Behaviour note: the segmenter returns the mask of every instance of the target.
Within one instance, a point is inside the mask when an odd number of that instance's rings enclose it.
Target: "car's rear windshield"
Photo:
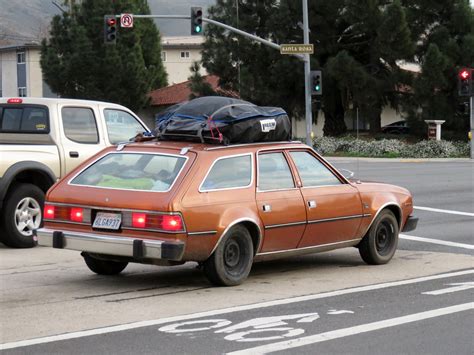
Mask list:
[[[50,131],[48,110],[46,106],[26,105],[0,105],[0,133],[27,133],[48,134]]]
[[[162,192],[169,191],[172,187],[183,167],[187,158],[182,156],[162,154],[134,153],[116,152],[118,153],[110,153],[98,160],[81,172],[70,181],[70,184],[77,185],[91,186],[101,188],[107,188],[127,190],[149,191]]]

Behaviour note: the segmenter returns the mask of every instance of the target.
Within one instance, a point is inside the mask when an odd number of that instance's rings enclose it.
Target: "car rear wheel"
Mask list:
[[[86,264],[90,270],[97,274],[102,275],[114,275],[118,274],[124,270],[128,264],[128,262],[124,262],[108,260],[99,259],[94,257],[88,253],[84,252],[80,254],[82,255]]]
[[[15,185],[10,188],[10,193],[7,195],[1,218],[1,241],[7,246],[15,248],[32,248],[35,244],[33,237],[33,231],[41,226],[42,220],[42,211],[44,203],[44,192],[38,187],[32,184],[28,184],[24,183]]]
[[[359,252],[363,260],[368,264],[376,265],[389,263],[397,248],[399,229],[398,222],[393,213],[389,210],[383,210],[378,216],[359,245]]]
[[[216,285],[223,286],[233,286],[241,284],[247,278],[252,266],[253,260],[253,246],[252,239],[248,230],[242,226],[238,225],[233,227],[227,232],[210,258],[204,262],[204,272],[209,281]]]

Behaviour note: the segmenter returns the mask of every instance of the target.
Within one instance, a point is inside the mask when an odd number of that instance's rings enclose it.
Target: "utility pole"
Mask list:
[[[311,101],[312,99],[310,87],[310,54],[304,54],[304,67],[305,89],[305,109],[306,131],[306,144],[312,147],[312,139],[311,135],[312,129],[312,122],[313,124],[312,116]],[[303,10],[303,24],[304,44],[309,44],[309,32],[308,9],[307,0],[302,0]]]
[[[473,159],[474,159],[474,95],[471,95],[470,98],[470,130],[471,134],[470,147],[470,158]]]

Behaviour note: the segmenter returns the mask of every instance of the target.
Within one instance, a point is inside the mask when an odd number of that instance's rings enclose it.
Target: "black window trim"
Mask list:
[[[98,128],[97,119],[94,110],[94,108],[89,106],[73,106],[65,105],[61,107],[61,118],[62,130],[65,137],[69,140],[75,143],[82,144],[95,145],[100,143],[100,136]],[[77,141],[68,137],[66,133],[64,128],[64,124],[63,111],[66,108],[70,108],[87,109],[91,110],[93,115],[96,130],[97,136],[97,141],[92,143],[93,142],[83,142]]]
[[[50,121],[49,107],[45,105],[35,104],[0,104],[0,134],[49,134],[51,131]],[[16,109],[33,108],[40,108],[46,110],[47,118],[47,130],[42,131],[24,130],[3,130],[1,129],[3,122],[3,117],[5,110],[10,108]],[[23,111],[21,120],[23,120]],[[21,128],[21,121],[20,126]]]

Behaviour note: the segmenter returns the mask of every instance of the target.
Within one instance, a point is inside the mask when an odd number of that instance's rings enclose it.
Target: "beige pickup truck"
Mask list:
[[[149,131],[145,124],[130,110],[120,105],[103,102],[68,99],[24,98],[0,98],[0,242],[11,247],[25,248],[34,246],[32,231],[40,227],[42,220],[42,211],[45,193],[56,181],[82,162],[107,146],[127,141],[139,132]]]

